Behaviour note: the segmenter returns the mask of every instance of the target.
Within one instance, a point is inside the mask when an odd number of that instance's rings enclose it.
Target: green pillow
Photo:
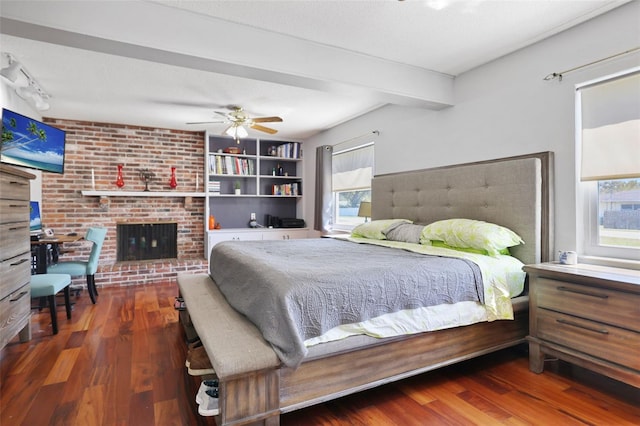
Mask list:
[[[486,250],[488,256],[496,256],[500,254],[501,250],[524,243],[520,236],[509,229],[495,224],[482,221],[466,219],[448,219],[429,224],[423,228],[420,239],[421,243],[437,241],[441,241],[448,246],[459,248],[471,248],[481,250]]]
[[[389,226],[399,223],[413,223],[409,220],[403,219],[386,219],[382,220],[376,220],[358,225],[352,231],[351,236],[354,237],[382,240],[386,239],[384,232]]]
[[[430,242],[433,247],[438,247],[450,249],[464,252],[484,255],[488,255],[488,251],[483,249],[477,249],[468,247],[466,248],[455,247],[447,245],[442,241],[434,240]],[[508,247],[503,249],[498,252],[503,255],[510,255]]]

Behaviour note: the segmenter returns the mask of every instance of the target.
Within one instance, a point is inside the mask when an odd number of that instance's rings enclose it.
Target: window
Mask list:
[[[357,216],[361,201],[371,201],[371,180],[373,176],[374,156],[374,146],[372,142],[358,147],[332,153],[332,189],[334,212],[334,220],[333,229],[342,230],[349,230],[363,222],[368,218]]]
[[[579,206],[577,219],[581,225],[579,235],[583,255],[635,260],[640,259],[640,68],[579,85],[576,94],[577,151],[579,155],[580,180],[578,184]]]

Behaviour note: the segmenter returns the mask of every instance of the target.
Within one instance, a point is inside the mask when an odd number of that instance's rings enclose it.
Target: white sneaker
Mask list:
[[[198,413],[202,416],[215,416],[219,414],[219,402],[218,398],[210,397],[205,391],[203,398],[203,403],[199,404]]]
[[[205,394],[207,390],[212,389],[216,387],[218,387],[218,381],[216,380],[203,380],[196,395],[195,401],[199,405],[203,403],[205,398]]]

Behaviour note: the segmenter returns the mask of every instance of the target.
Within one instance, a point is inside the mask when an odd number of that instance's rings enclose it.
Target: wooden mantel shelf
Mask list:
[[[83,196],[114,197],[205,197],[205,192],[192,192],[170,191],[122,191],[118,190],[110,191],[86,190],[82,190],[81,192]]]

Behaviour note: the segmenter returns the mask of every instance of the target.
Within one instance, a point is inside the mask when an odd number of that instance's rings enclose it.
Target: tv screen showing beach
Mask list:
[[[42,224],[40,211],[39,202],[35,201],[30,201],[30,231],[42,231]]]
[[[4,163],[52,172],[57,173],[63,173],[64,169],[65,133],[64,131],[6,109],[2,110],[2,144],[0,152],[0,161]]]

